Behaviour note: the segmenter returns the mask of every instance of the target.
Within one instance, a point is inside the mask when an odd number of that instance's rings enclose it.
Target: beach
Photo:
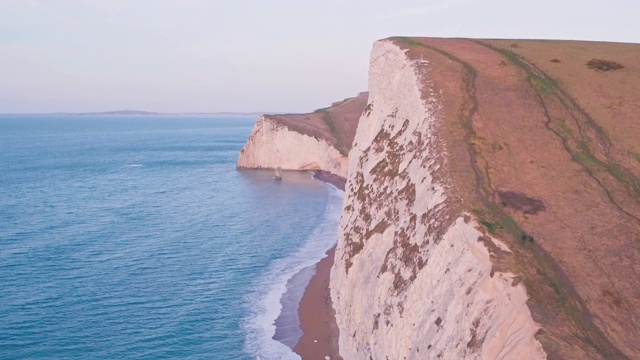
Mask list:
[[[335,312],[333,308],[329,290],[330,274],[334,261],[335,245],[327,252],[325,257],[319,261],[316,267],[316,271],[305,290],[299,306],[299,313],[300,327],[303,333],[302,337],[294,348],[295,352],[305,360],[326,360],[328,355],[332,360],[340,359],[338,342],[339,338],[339,331],[335,319]],[[319,170],[320,171],[312,171],[315,179],[331,184],[344,192],[346,182],[344,178],[335,175],[328,172]]]
[[[329,287],[330,271],[334,261],[335,245],[317,265],[316,271],[305,291],[299,307],[300,326],[303,332],[303,336],[293,350],[305,360],[314,360],[316,359],[325,360],[328,355],[332,360],[342,359],[339,355],[338,344],[339,332],[335,319],[335,314],[330,296]]]
[[[331,184],[344,192],[346,183],[346,179],[337,175],[331,173],[327,171],[321,170],[313,170],[312,173],[314,178],[321,181]]]

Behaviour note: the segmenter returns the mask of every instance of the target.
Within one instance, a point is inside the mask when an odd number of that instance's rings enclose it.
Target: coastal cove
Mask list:
[[[53,354],[67,358],[115,358],[148,359],[162,357],[206,359],[213,355],[228,359],[283,358],[298,359],[291,349],[272,339],[287,282],[297,271],[314,266],[335,243],[342,202],[342,192],[312,177],[310,172],[285,172],[283,181],[275,181],[271,170],[235,170],[235,161],[256,119],[197,116],[20,116],[0,116],[0,165],[5,169],[0,176],[0,215],[6,222],[0,230],[0,279],[4,285],[0,314],[5,320],[0,326],[0,356],[46,359]]]
[[[640,21],[640,1],[575,2],[453,1],[135,1],[11,0],[1,3],[0,30],[2,80],[0,84],[0,360],[163,360],[640,360]]]
[[[0,357],[45,359],[53,354],[65,358],[182,358],[352,360],[393,359],[635,359],[640,352],[637,282],[640,266],[640,157],[638,147],[638,45],[558,41],[391,37],[374,42],[370,59],[368,91],[305,114],[263,114],[256,119],[203,116],[0,116],[0,217],[6,225],[0,228],[0,281],[5,285],[0,308]],[[626,97],[611,104],[603,95]]]

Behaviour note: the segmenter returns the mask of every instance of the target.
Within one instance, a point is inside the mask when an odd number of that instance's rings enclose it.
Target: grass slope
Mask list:
[[[413,59],[429,59],[429,79],[441,97],[443,123],[439,129],[449,155],[446,168],[459,202],[455,206],[474,214],[489,235],[501,237],[514,252],[494,257],[495,271],[510,271],[527,287],[533,316],[543,327],[538,336],[550,358],[627,359],[640,353],[640,297],[638,291],[640,267],[640,125],[635,114],[640,112],[640,45],[578,42],[405,38],[392,38]]]

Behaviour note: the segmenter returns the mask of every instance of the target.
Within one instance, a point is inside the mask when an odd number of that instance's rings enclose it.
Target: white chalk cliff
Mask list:
[[[324,170],[342,177],[346,177],[348,160],[331,144],[327,140],[292,130],[288,127],[283,125],[273,118],[267,115],[263,115],[257,121],[247,142],[241,151],[237,164],[237,168],[268,168],[273,169],[280,167],[285,170]]]
[[[382,40],[375,43],[371,56],[368,98],[360,96],[357,103],[348,99],[325,111],[301,115],[263,116],[259,118],[238,159],[237,168],[280,168],[290,170],[324,170],[348,179],[334,265],[331,271],[330,290],[340,334],[340,353],[344,359],[546,359],[546,354],[535,336],[540,327],[532,318],[524,286],[515,282],[513,274],[493,270],[491,252],[510,252],[507,245],[482,233],[476,219],[458,201],[447,173],[447,157],[437,129],[443,118],[442,95],[433,89],[430,79],[432,67],[428,59],[409,55],[392,40]],[[341,120],[365,108],[356,127],[341,127]],[[350,145],[351,149],[348,158],[344,155]]]
[[[429,88],[429,60],[412,60],[393,41],[383,40],[375,43],[371,56],[368,104],[360,120],[349,159],[346,194],[334,266],[331,273],[331,294],[340,331],[340,353],[346,359],[545,359],[545,352],[534,336],[539,329],[526,305],[527,295],[522,283],[514,286],[511,273],[493,272],[487,242],[495,242],[494,251],[508,251],[504,244],[483,235],[473,216],[449,206],[452,191],[443,172],[447,159],[438,146],[439,140],[433,130],[441,119],[439,99]],[[292,137],[287,129],[278,128],[263,118],[258,123],[246,151],[252,146],[263,146],[265,141],[272,147],[247,158],[245,164],[258,163],[289,168],[305,168],[314,163],[332,167],[338,175],[344,173],[347,167],[329,147],[312,138]]]

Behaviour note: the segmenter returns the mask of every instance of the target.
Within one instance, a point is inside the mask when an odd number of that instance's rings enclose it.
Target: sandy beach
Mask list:
[[[327,256],[320,261],[317,265],[317,270],[306,289],[301,301],[299,309],[300,322],[303,336],[293,350],[305,360],[325,360],[328,355],[332,360],[343,359],[339,356],[338,345],[338,339],[339,331],[335,319],[335,312],[332,306],[329,289],[330,270],[334,261],[334,257],[335,247],[327,252]]]
[[[343,191],[345,190],[346,180],[345,178],[339,176],[326,171],[320,170],[314,170],[312,172],[315,179],[331,184],[337,188]]]
[[[330,271],[334,261],[335,246],[327,252],[325,257],[318,262],[315,275],[311,279],[304,293],[299,306],[300,327],[303,335],[293,350],[305,360],[324,360],[328,357],[332,360],[342,359],[339,355],[338,343],[339,331],[335,319],[335,312],[333,308],[329,289]],[[346,180],[327,171],[313,171],[314,178],[331,184],[344,192]]]

